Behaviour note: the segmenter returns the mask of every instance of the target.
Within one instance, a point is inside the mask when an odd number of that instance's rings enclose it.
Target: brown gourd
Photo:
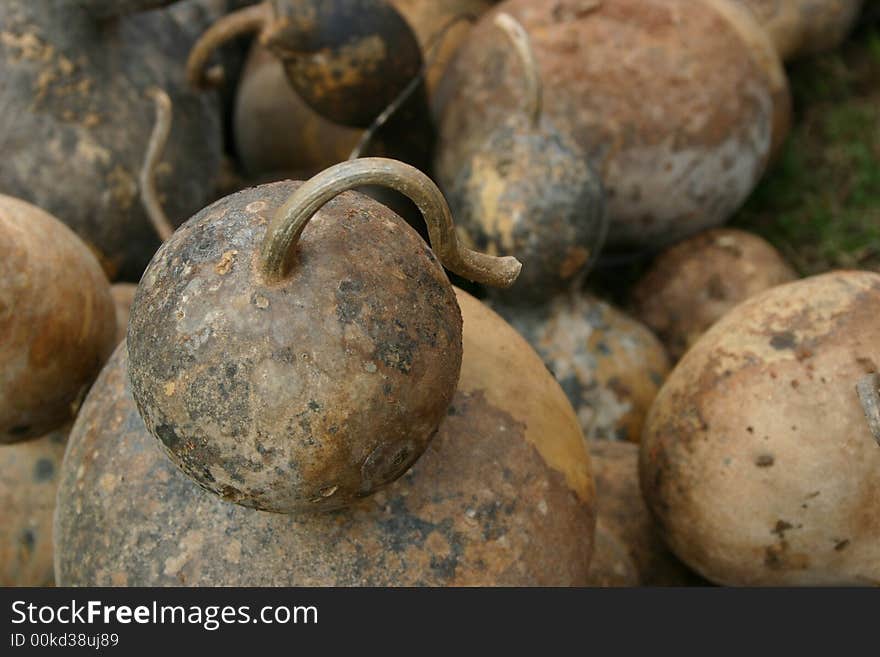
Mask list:
[[[137,280],[159,244],[137,199],[137,173],[150,131],[150,113],[143,101],[144,90],[153,85],[166,89],[180,111],[159,176],[159,189],[172,216],[187,217],[210,200],[220,167],[222,146],[219,107],[215,94],[197,95],[188,90],[181,65],[189,48],[188,38],[167,10],[153,11],[100,22],[84,8],[60,7],[52,0],[5,0],[0,3],[0,106],[4,107],[0,130],[0,192],[35,204],[67,224],[95,251],[110,279]]]
[[[859,402],[856,385],[866,374],[876,373],[880,357],[880,274],[860,271],[835,271],[774,287],[739,304],[709,329],[683,357],[655,399],[645,426],[640,453],[641,489],[668,546],[689,566],[713,582],[730,585],[876,585],[880,580],[880,514],[876,502],[880,479],[880,451]]]
[[[463,161],[452,179],[444,189],[454,214],[459,232],[464,242],[486,252],[515,252],[524,264],[524,273],[509,291],[492,291],[507,302],[530,305],[581,281],[603,245],[608,226],[601,184],[581,148],[543,112],[540,74],[528,33],[509,13],[495,13],[493,25],[508,38],[524,72],[525,107],[491,128]]]
[[[571,137],[602,177],[609,217],[608,247],[620,250],[654,248],[724,222],[738,209],[762,175],[770,157],[786,134],[791,106],[784,71],[770,39],[747,10],[726,0],[505,0],[479,20],[447,70],[438,93],[441,116],[435,165],[438,181],[445,190],[492,129],[503,123],[522,94],[519,62],[492,21],[500,11],[513,15],[530,34],[543,82],[543,113],[562,133]]]
[[[0,195],[0,296],[0,445],[42,436],[70,421],[78,403],[112,351],[116,332],[115,312],[108,282],[98,262],[83,242],[64,225],[43,210],[16,198]]]
[[[202,485],[232,502],[279,512],[336,509],[374,491],[401,475],[422,454],[453,396],[461,359],[461,319],[453,290],[439,262],[463,276],[487,284],[510,285],[521,270],[515,257],[498,258],[459,248],[446,200],[428,177],[407,164],[382,158],[363,158],[333,166],[304,183],[283,182],[247,189],[218,201],[189,220],[162,245],[143,276],[131,310],[128,339],[132,392],[147,426],[181,468]],[[391,187],[412,199],[423,212],[438,258],[413,229],[385,206],[349,189],[370,184]]]
[[[125,347],[120,347],[92,389],[75,426],[63,468],[55,522],[56,569],[59,585],[318,586],[586,585],[592,544],[594,492],[584,442],[571,406],[538,357],[514,330],[474,298],[456,289],[463,318],[463,362],[457,390],[433,441],[412,468],[386,489],[332,514],[289,515],[268,513],[229,504],[198,487],[167,459],[140,419],[127,382]]]
[[[774,247],[758,236],[738,229],[718,228],[697,235],[671,247],[658,256],[632,290],[632,304],[635,317],[646,324],[662,340],[672,360],[678,360],[690,346],[716,321],[737,304],[765,289],[797,279],[797,274]]]

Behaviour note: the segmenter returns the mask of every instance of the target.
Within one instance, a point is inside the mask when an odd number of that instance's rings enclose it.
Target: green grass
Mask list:
[[[731,225],[754,231],[775,244],[804,276],[842,267],[854,267],[880,270],[880,28],[864,28],[838,51],[797,63],[789,68],[794,110],[792,130],[779,158]]]

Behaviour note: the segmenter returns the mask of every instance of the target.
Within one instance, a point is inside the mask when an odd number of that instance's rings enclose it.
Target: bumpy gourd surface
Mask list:
[[[855,390],[856,381],[880,365],[880,274],[853,271],[834,272],[775,287],[740,304],[717,323],[684,355],[654,401],[643,435],[640,465],[642,490],[668,544],[682,560],[709,579],[722,584],[755,585],[855,585],[880,583],[880,449],[870,432]]]
[[[388,208],[357,192],[344,193],[323,207],[307,225],[295,249],[289,276],[278,285],[264,286],[257,275],[259,251],[269,219],[300,183],[284,182],[247,189],[216,202],[188,221],[161,247],[145,273],[132,306],[128,339],[133,391],[144,419],[175,461],[196,481],[228,500],[269,510],[322,510],[343,506],[398,477],[421,455],[445,413],[455,389],[461,361],[461,317],[451,285],[430,249],[414,230]]]
[[[594,494],[587,456],[574,414],[562,391],[521,338],[477,301],[461,292],[457,295],[465,317],[463,373],[452,405],[429,448],[409,472],[386,489],[350,507],[329,514],[294,516],[265,513],[226,503],[196,486],[170,463],[143,426],[126,385],[124,348],[118,351],[91,392],[73,432],[62,479],[56,523],[58,577],[61,584],[190,585],[585,585],[592,543]]]

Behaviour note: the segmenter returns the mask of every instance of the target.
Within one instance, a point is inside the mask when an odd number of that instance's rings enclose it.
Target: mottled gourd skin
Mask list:
[[[159,243],[138,196],[137,179],[154,122],[154,105],[144,94],[150,86],[163,87],[174,101],[174,118],[169,143],[157,172],[158,191],[171,220],[186,218],[210,200],[221,161],[221,135],[218,103],[214,94],[197,95],[185,85],[183,66],[191,42],[165,10],[146,13],[99,25],[85,12],[61,10],[48,0],[4,0],[0,5],[0,130],[0,192],[22,198],[42,207],[72,228],[97,254],[110,279],[137,280]]]
[[[655,248],[725,221],[737,210],[761,177],[771,153],[786,133],[790,106],[785,74],[769,39],[747,10],[722,0],[604,0],[600,3],[585,3],[581,0],[506,0],[482,18],[458,52],[437,92],[441,118],[435,171],[442,186],[448,189],[473,152],[522,100],[522,84],[518,58],[492,20],[500,10],[512,14],[528,31],[543,81],[543,114],[562,132],[570,135],[601,176],[609,212],[608,246],[617,249]]]
[[[282,60],[290,84],[313,109],[328,119],[344,125],[365,128],[393,101],[410,81],[418,75],[422,64],[421,51],[413,31],[401,15],[386,0],[271,0],[278,23],[265,45]],[[427,98],[423,85],[416,94],[427,113]]]
[[[60,222],[39,208],[18,199],[0,194],[0,354],[0,445],[42,436],[71,420],[82,397],[112,351],[116,329],[115,312],[109,284],[97,261],[82,241]]]
[[[680,562],[663,542],[655,523],[642,497],[639,480],[639,448],[636,444],[604,440],[587,440],[595,486],[598,514],[597,528],[602,527],[622,545],[635,566],[639,584],[647,586],[685,586],[702,584],[706,582]]]
[[[13,445],[0,445],[0,586],[54,586],[52,528],[57,489],[68,430],[59,430],[39,439]]]
[[[90,393],[73,432],[63,472],[56,523],[56,571],[61,585],[318,585],[323,586],[586,585],[594,518],[589,462],[573,411],[537,356],[502,321],[471,297],[458,293],[463,313],[465,358],[458,390],[446,417],[424,455],[401,479],[352,507],[327,514],[295,515],[271,514],[227,503],[199,488],[172,465],[143,426],[126,385],[124,347],[118,351]]]
[[[560,295],[545,303],[527,307],[496,304],[495,309],[520,332],[541,356],[568,396],[577,413],[586,437],[637,442],[640,438],[643,422],[653,400],[670,369],[668,358],[659,340],[644,326],[620,311],[590,295],[577,293],[569,295]]]
[[[727,312],[745,299],[774,286],[795,280],[798,276],[776,249],[760,237],[737,229],[720,228],[707,231],[674,246],[659,255],[646,273],[633,289],[632,302],[635,316],[657,334],[674,360],[678,360],[704,332]]]
[[[754,12],[758,21],[767,31],[781,58],[786,61],[807,55],[833,50],[843,42],[854,25],[863,4],[863,0],[733,0]]]
[[[871,434],[854,387],[857,381],[880,364],[880,274],[841,270],[779,286],[746,300],[722,318],[687,352],[660,391],[647,419],[641,447],[640,470],[642,491],[668,545],[686,563],[715,583],[734,585],[859,585],[880,583],[880,449]]]
[[[133,393],[148,427],[180,467],[202,485],[230,501],[278,512],[326,510],[343,506],[399,477],[424,451],[452,399],[461,363],[461,315],[450,283],[432,251],[413,229],[386,207],[357,192],[346,192],[328,203],[310,220],[297,244],[289,275],[280,284],[264,285],[257,275],[259,252],[269,219],[300,184],[288,181],[247,189],[218,201],[185,223],[159,250],[144,275],[132,306],[128,338]]]
[[[524,266],[516,283],[507,290],[491,290],[490,295],[513,302],[530,303],[571,286],[574,278],[584,273],[601,248],[605,235],[605,209],[601,183],[577,145],[544,121],[539,128],[533,128],[525,117],[510,119],[491,132],[483,145],[475,150],[463,163],[450,187],[444,189],[456,220],[457,229],[464,242],[490,254],[515,253]]]

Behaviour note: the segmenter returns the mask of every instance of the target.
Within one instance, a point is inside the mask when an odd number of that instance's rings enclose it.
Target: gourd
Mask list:
[[[206,67],[212,52],[229,39],[245,34],[258,33],[258,42],[275,55],[283,65],[289,83],[303,100],[325,118],[344,125],[365,128],[418,76],[422,63],[418,42],[410,27],[391,5],[383,0],[268,0],[231,13],[217,21],[194,46],[187,63],[190,83],[199,88],[214,86],[222,80],[222,69]],[[426,108],[426,98],[423,90],[417,96]]]
[[[738,229],[720,228],[707,231],[673,246],[659,255],[631,292],[634,315],[652,329],[663,342],[670,356],[676,361],[717,320],[740,302],[766,289],[796,279],[796,273],[775,248],[760,237]]]
[[[126,378],[126,348],[120,347],[93,388],[75,425],[63,468],[55,524],[58,584],[63,585],[318,586],[585,585],[591,552],[594,518],[594,496],[588,457],[573,409],[538,357],[511,328],[474,298],[456,289],[464,321],[462,372],[452,404],[426,452],[405,475],[383,490],[333,514],[286,515],[268,513],[226,503],[198,487],[166,458],[140,419]]]
[[[0,195],[0,296],[0,445],[42,436],[70,421],[82,397],[112,351],[116,330],[115,312],[108,282],[96,259],[81,240],[59,221],[39,208],[19,199]]]
[[[339,508],[382,487],[405,472],[426,448],[453,396],[461,362],[461,318],[452,288],[438,260],[460,275],[486,284],[511,285],[522,266],[512,257],[496,258],[458,247],[449,210],[439,190],[424,174],[399,161],[366,157],[331,167],[305,183],[282,182],[254,187],[222,199],[191,218],[164,243],[145,272],[131,308],[128,339],[132,392],[147,426],[186,474],[227,500],[279,513]],[[347,190],[366,184],[384,185],[411,197],[423,212],[437,256],[396,213],[367,197]]]
[[[660,391],[646,421],[640,452],[641,489],[669,547],[688,565],[714,583],[734,585],[859,585],[880,583],[880,517],[875,504],[880,478],[880,450],[864,417],[855,385],[880,364],[880,274],[860,271],[836,271],[774,287],[741,303],[711,327],[686,353]]]
[[[582,279],[603,245],[607,226],[602,186],[581,148],[543,113],[540,75],[528,34],[518,21],[506,13],[497,13],[493,24],[507,36],[519,57],[524,70],[526,107],[493,127],[463,161],[445,191],[464,242],[487,252],[514,252],[524,261],[525,269],[517,284],[506,293],[497,293],[511,303],[529,304],[572,286]]]

